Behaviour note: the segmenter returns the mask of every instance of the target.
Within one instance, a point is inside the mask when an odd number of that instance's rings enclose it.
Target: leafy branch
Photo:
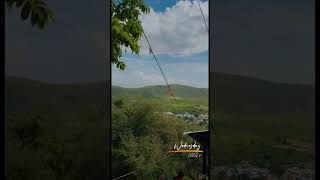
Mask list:
[[[113,0],[111,5],[112,11],[112,54],[111,61],[115,66],[121,70],[125,70],[126,64],[120,59],[123,53],[123,48],[129,48],[135,54],[139,54],[140,50],[140,46],[138,43],[142,35],[143,31],[139,17],[140,13],[149,13],[151,9],[144,4],[143,0],[127,0],[117,1],[117,2]]]
[[[18,9],[21,8],[20,17],[22,21],[27,21],[29,18],[31,22],[32,27],[33,26],[37,25],[39,29],[43,30],[48,24],[50,21],[54,21],[53,14],[51,10],[49,9],[47,4],[45,0],[5,0],[6,4],[6,6],[10,9],[14,7]]]

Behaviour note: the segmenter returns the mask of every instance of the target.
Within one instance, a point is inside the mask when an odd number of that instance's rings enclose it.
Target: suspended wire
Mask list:
[[[160,70],[165,81],[169,91],[171,93],[173,92],[170,86],[164,73],[158,61],[158,60],[153,51],[150,43],[142,27],[142,31],[145,38],[147,42],[149,47],[149,51],[153,56]]]
[[[175,154],[175,153],[176,152],[172,153],[162,158],[157,161],[147,164],[147,165],[137,169],[137,170],[130,172],[118,177],[113,179],[114,180],[115,180],[126,177],[127,176],[135,173],[152,165],[161,161],[170,157]]]
[[[160,65],[156,56],[155,55],[147,36],[146,35],[143,29],[142,27],[142,31],[145,38],[147,42],[149,47],[149,51],[153,56],[158,66],[165,81],[169,91],[169,93],[173,93],[171,94],[169,95],[171,96],[175,97],[174,96],[173,92],[171,88],[163,71]],[[209,32],[206,20],[200,4],[199,0],[197,0],[197,2],[201,12],[203,20],[204,21],[207,32]]]
[[[197,0],[198,5],[200,9],[203,19],[204,22],[206,27],[207,32],[209,32],[206,19],[205,18],[204,14],[201,7],[199,0]]]

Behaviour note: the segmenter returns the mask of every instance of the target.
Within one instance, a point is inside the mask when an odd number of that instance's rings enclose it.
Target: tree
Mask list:
[[[116,65],[116,67],[123,71],[126,67],[126,64],[120,59],[123,53],[123,48],[129,48],[134,54],[139,54],[140,50],[140,47],[138,43],[143,33],[143,28],[142,30],[141,22],[139,19],[139,15],[142,13],[149,13],[150,9],[144,4],[143,0],[123,0],[117,1],[113,0],[111,3],[112,17],[112,49],[111,62]]]
[[[143,31],[139,17],[140,13],[149,13],[150,9],[145,5],[143,0],[111,0],[112,22],[112,49],[111,62],[116,65],[116,67],[123,71],[126,67],[126,64],[122,61],[120,59],[123,53],[124,48],[130,49],[134,54],[139,54],[140,50],[140,47],[138,43],[142,35]],[[50,21],[54,21],[53,13],[48,7],[46,0],[5,0],[6,6],[10,9],[15,6],[17,8],[21,8],[20,16],[22,21],[26,21],[30,19],[32,27],[33,26],[37,25],[40,30],[42,30],[48,25]]]
[[[51,10],[49,9],[47,4],[45,0],[5,0],[6,4],[6,6],[10,9],[15,6],[17,9],[21,7],[20,17],[22,21],[26,21],[30,18],[31,24],[33,26],[37,25],[40,30],[42,30],[48,25],[49,21],[54,21],[53,14]]]

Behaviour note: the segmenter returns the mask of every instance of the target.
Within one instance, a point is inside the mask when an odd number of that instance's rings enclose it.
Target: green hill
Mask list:
[[[312,115],[315,111],[314,107],[315,99],[315,89],[313,85],[288,84],[271,82],[259,79],[226,74],[218,73],[211,73],[211,78],[214,82],[210,84],[210,88],[213,89],[213,93],[210,97],[211,102],[215,112],[222,112],[234,114],[251,115],[266,115],[279,116],[285,114],[295,114]]]
[[[26,113],[32,112],[43,113],[56,121],[68,119],[69,120],[77,120],[79,111],[86,112],[93,112],[98,114],[102,114],[106,112],[106,107],[110,105],[106,102],[109,93],[106,90],[106,83],[74,84],[63,85],[59,84],[50,84],[43,82],[35,81],[28,79],[13,77],[6,77],[5,82],[5,112]]]
[[[112,89],[112,95],[115,96],[123,95],[128,96],[133,96],[154,97],[163,97],[167,95],[168,90],[166,86],[160,85],[157,85],[153,86],[149,86],[138,88],[125,88],[117,86],[113,86]],[[174,93],[177,97],[196,97],[207,98],[208,96],[208,89],[206,88],[197,88],[189,86],[179,85],[170,85],[171,88]]]
[[[287,114],[309,116],[314,114],[314,96],[315,90],[313,85],[305,85],[285,84],[270,82],[258,79],[219,73],[212,73],[210,78],[214,80],[210,85],[212,90],[211,99],[211,107],[214,112],[222,112],[228,114],[255,115],[276,115]],[[6,111],[28,111],[35,107],[54,109],[55,106],[64,107],[68,109],[75,109],[83,105],[89,105],[100,109],[108,105],[106,99],[109,94],[106,83],[72,84],[65,85],[57,84],[52,84],[20,78],[12,77],[6,77],[5,86],[5,99]],[[125,88],[114,86],[112,88],[112,96],[141,96],[147,98],[158,98],[167,97],[167,90],[166,86],[156,85],[158,86],[148,86],[140,88]],[[176,96],[186,99],[198,98],[207,103],[208,89],[204,88],[196,88],[188,86],[178,85],[171,85]]]

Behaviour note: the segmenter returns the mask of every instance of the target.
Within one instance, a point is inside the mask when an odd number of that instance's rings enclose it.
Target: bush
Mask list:
[[[195,159],[187,158],[185,154],[177,154],[163,161],[155,163],[160,159],[166,156],[168,150],[173,148],[174,143],[185,141],[193,142],[189,137],[181,135],[188,130],[186,125],[182,120],[171,117],[164,116],[160,113],[155,113],[159,110],[156,105],[142,100],[137,101],[125,102],[122,107],[114,105],[112,111],[112,163],[112,176],[117,177],[140,168],[150,163],[154,162],[154,163],[136,174],[130,176],[130,178],[137,177],[135,178],[152,179],[164,173],[165,177],[174,177],[178,168],[190,169],[187,175],[194,175],[196,171],[201,171],[195,167],[201,168],[201,158]],[[119,100],[115,98],[114,103],[118,104]],[[198,167],[194,165],[198,163]]]

